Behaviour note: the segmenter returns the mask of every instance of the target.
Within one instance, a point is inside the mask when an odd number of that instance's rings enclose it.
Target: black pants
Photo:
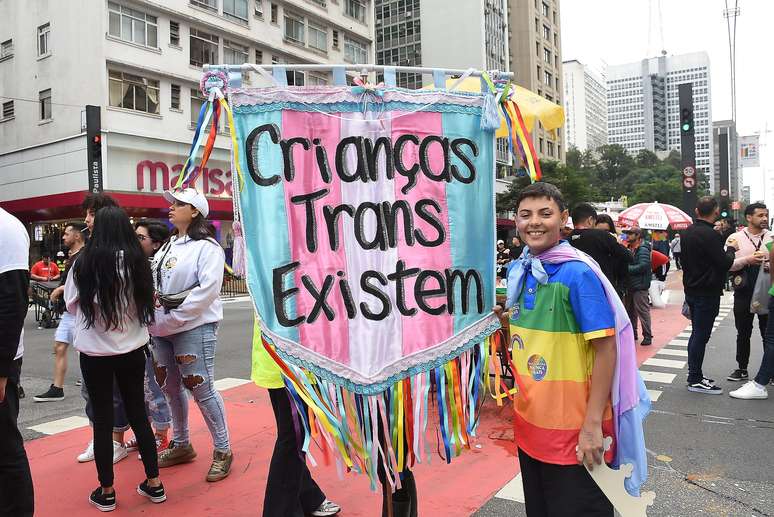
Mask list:
[[[290,396],[285,388],[268,389],[277,427],[277,437],[270,464],[264,501],[263,517],[302,517],[313,512],[325,501],[325,495],[313,479],[309,470],[297,439],[291,406]]]
[[[702,368],[706,350],[706,345],[710,338],[714,321],[719,312],[720,296],[696,296],[686,295],[685,299],[690,308],[692,329],[688,344],[688,362],[689,370],[687,382],[691,384],[701,382],[704,377]]]
[[[583,466],[579,465],[564,466],[544,463],[529,456],[520,449],[518,453],[525,498],[526,514],[531,517],[613,517],[613,506]]]
[[[681,269],[681,264],[680,260],[681,254],[680,252],[673,252],[674,262],[675,260],[676,269],[679,270]]]
[[[734,295],[734,312],[735,324],[737,332],[736,351],[736,360],[740,369],[747,370],[750,356],[750,342],[752,333],[755,314],[750,313],[750,308],[752,292],[749,297],[741,295],[738,290]],[[759,330],[762,338],[765,341],[766,328],[768,319],[768,315],[758,315]]]
[[[14,363],[13,373],[8,377],[7,382],[4,401],[0,403],[0,515],[24,517],[33,516],[34,506],[34,499],[33,486],[28,459],[25,451],[23,438],[18,428],[17,422],[19,410],[19,379],[22,361],[18,359]]]
[[[128,353],[111,356],[92,356],[80,353],[80,366],[93,409],[93,440],[95,460],[100,484],[104,487],[112,487],[114,478],[113,471],[113,387],[114,377],[123,401],[128,420],[137,441],[147,477],[154,478],[159,476],[157,452],[154,435],[147,416],[144,399],[145,346]]]

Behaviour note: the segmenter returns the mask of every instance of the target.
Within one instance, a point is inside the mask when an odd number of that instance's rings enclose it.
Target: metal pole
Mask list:
[[[485,72],[480,70],[474,70],[469,73],[469,69],[455,69],[420,67],[375,65],[371,64],[348,64],[344,65],[328,64],[289,64],[261,65],[249,63],[239,65],[213,65],[205,64],[202,70],[249,71],[256,71],[260,68],[269,71],[278,68],[297,71],[329,71],[341,67],[347,70],[365,73],[372,71],[381,72],[387,69],[393,69],[398,72],[425,74],[431,74],[436,71],[442,71],[446,75],[462,75],[467,74],[473,77],[480,77]],[[514,73],[495,70],[486,72],[498,78],[512,78]]]

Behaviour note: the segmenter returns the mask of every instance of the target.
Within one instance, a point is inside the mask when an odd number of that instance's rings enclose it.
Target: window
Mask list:
[[[200,67],[205,64],[218,64],[218,48],[219,40],[218,36],[209,34],[191,27],[190,32],[190,64],[196,66]]]
[[[284,34],[285,38],[294,42],[302,44],[305,44],[305,38],[304,36],[305,28],[303,20],[301,20],[286,14],[284,18],[285,22],[285,29]]]
[[[234,19],[237,21],[247,24],[248,18],[248,0],[223,0],[223,15],[227,18]]]
[[[556,48],[560,48],[559,47],[558,33],[556,31],[554,34],[554,45]]]
[[[550,72],[546,71],[544,71],[544,83],[549,86],[552,86],[552,76]]]
[[[200,91],[200,90],[191,88],[190,91],[191,127],[195,128],[197,124],[200,111],[202,107],[206,100]],[[205,130],[208,131],[211,124],[209,124]]]
[[[554,11],[552,12],[553,18],[553,23],[556,24],[557,24],[557,15],[556,11]]]
[[[543,138],[539,138],[539,152],[542,153],[544,152]]]
[[[344,52],[345,60],[351,62],[351,63],[362,64],[367,62],[367,52],[366,45],[358,41],[345,37],[344,42]]]
[[[549,49],[545,48],[543,50],[543,54],[544,60],[546,63],[550,65],[551,63],[551,52]]]
[[[307,73],[306,79],[307,85],[313,86],[316,85],[327,85],[329,80],[325,77],[320,75],[316,75],[312,73]]]
[[[326,7],[326,0],[312,0],[312,2],[320,6],[321,7]]]
[[[538,18],[535,18],[535,29],[537,35],[540,31],[540,22]]]
[[[255,0],[255,6],[254,8],[255,16],[262,19],[263,17],[263,4],[262,0]]]
[[[241,65],[248,62],[249,58],[249,50],[248,46],[225,40],[224,41],[224,63],[226,64]]]
[[[544,1],[542,4],[542,13],[547,19],[549,16],[549,7]]]
[[[256,49],[256,56],[255,63],[257,64],[261,64],[263,61],[263,54],[262,50],[258,49]]]
[[[309,46],[315,49],[323,51],[327,51],[327,28],[321,27],[314,24],[310,22],[308,25],[309,37],[308,35],[309,41],[308,42]]]
[[[44,121],[52,119],[51,89],[47,89],[39,92],[40,119],[42,121]]]
[[[37,30],[38,38],[38,56],[41,57],[46,56],[50,54],[50,23],[46,23],[46,24],[39,26]]]
[[[11,101],[3,102],[2,107],[2,120],[6,120],[14,117],[14,102],[12,99]]]
[[[553,157],[554,155],[554,143],[551,141],[547,141],[546,143],[547,145],[548,155]]]
[[[339,46],[339,31],[334,29],[332,32],[332,47],[334,48],[338,48]]]
[[[3,41],[0,45],[0,59],[8,58],[12,56],[14,52],[13,42],[11,38],[10,40]]]
[[[559,76],[555,77],[555,88],[558,92],[560,88],[560,83]]]
[[[109,35],[125,41],[154,48],[158,48],[157,39],[157,18],[140,11],[117,4],[113,2],[108,2],[109,16]]]
[[[170,44],[179,47],[180,45],[180,36],[179,23],[174,21],[170,21],[169,27],[170,35]]]
[[[536,42],[536,56],[539,57],[540,57],[540,54],[541,46],[539,42]]]
[[[180,110],[180,101],[181,89],[180,85],[176,84],[171,84],[170,91],[170,109]]]
[[[217,0],[190,0],[190,4],[202,7],[206,9],[212,10],[217,12],[218,8]]]
[[[109,70],[109,102],[110,106],[150,113],[155,114],[159,114],[159,81],[124,72]]]
[[[290,86],[304,86],[305,80],[304,73],[299,71],[291,71],[286,71],[287,84]]]
[[[546,40],[550,41],[551,35],[551,31],[549,27],[545,25],[543,27],[543,36]]]
[[[271,4],[271,23],[277,24],[278,22],[278,6],[275,4]]]
[[[361,22],[365,21],[365,6],[362,0],[345,0],[345,15],[349,16]]]

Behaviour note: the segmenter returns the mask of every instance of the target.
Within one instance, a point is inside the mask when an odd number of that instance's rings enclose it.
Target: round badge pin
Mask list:
[[[547,364],[544,358],[540,354],[536,354],[529,357],[528,362],[528,370],[532,378],[536,381],[541,381],[547,374]]]

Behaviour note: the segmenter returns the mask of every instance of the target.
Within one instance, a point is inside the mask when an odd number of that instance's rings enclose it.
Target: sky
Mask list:
[[[723,16],[726,0],[560,0],[562,55],[564,61],[575,59],[597,70],[604,66],[633,62],[660,55],[662,44],[668,55],[705,51],[710,56],[712,109],[712,120],[731,119],[729,44],[726,20]],[[761,147],[762,164],[767,171],[766,188],[774,191],[774,77],[772,33],[774,29],[774,0],[737,0],[741,13],[737,19],[736,52],[737,128],[741,136],[761,132],[761,144],[765,143],[763,134],[768,125],[768,145]],[[746,168],[744,185],[750,185],[752,199],[761,199],[764,187],[763,168]],[[661,4],[661,26],[657,15]],[[767,149],[772,159],[766,159]],[[736,0],[728,0],[730,7]]]

